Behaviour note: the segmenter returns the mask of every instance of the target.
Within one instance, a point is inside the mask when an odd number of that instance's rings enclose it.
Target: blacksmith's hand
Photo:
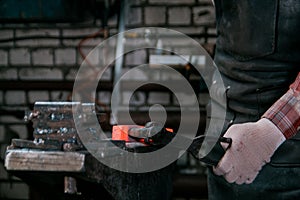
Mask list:
[[[221,175],[230,183],[242,184],[244,183],[248,184],[252,183],[262,168],[266,163],[270,162],[270,159],[276,150],[285,140],[285,138],[281,131],[269,120],[265,118],[263,118],[258,121],[253,123],[247,123],[232,125],[227,131],[224,136],[225,137],[232,138],[232,144],[218,164],[213,170],[216,175]],[[225,149],[227,145],[222,144],[223,148]]]

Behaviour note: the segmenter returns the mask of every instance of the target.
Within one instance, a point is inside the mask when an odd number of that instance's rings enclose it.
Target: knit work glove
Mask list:
[[[216,175],[222,175],[230,183],[234,183],[241,184],[245,183],[248,184],[252,183],[264,165],[269,162],[271,157],[279,146],[285,141],[285,137],[281,132],[270,120],[264,118],[254,123],[248,123],[232,125],[227,131],[223,137],[227,137],[232,138],[232,144],[218,164],[213,170]],[[222,144],[222,145],[225,150],[226,146]]]

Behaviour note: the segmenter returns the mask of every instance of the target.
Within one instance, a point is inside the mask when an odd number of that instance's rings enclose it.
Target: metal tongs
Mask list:
[[[232,142],[232,138],[220,137],[218,138],[210,136],[201,135],[192,139],[192,144],[188,147],[187,151],[192,154],[193,157],[202,162],[208,165],[212,166],[216,166],[225,153],[227,149],[231,146]],[[179,139],[185,140],[189,139],[184,136],[179,135],[162,126],[160,123],[154,122],[147,122],[144,127],[134,127],[129,129],[128,134],[130,137],[138,141],[142,141],[144,143],[148,145],[155,146],[162,146],[166,145],[171,142],[174,137],[179,137]],[[204,141],[209,143],[210,142],[214,145],[210,152],[205,156],[201,157],[199,154],[200,149]],[[225,150],[220,143],[224,143],[228,144]],[[179,148],[181,147],[176,147]]]

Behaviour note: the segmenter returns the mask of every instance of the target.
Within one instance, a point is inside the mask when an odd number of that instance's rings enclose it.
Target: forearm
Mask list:
[[[262,117],[266,118],[273,122],[279,129],[284,135],[287,139],[295,135],[299,129],[300,127],[300,71],[294,83],[290,85],[290,89],[274,104],[270,107]]]

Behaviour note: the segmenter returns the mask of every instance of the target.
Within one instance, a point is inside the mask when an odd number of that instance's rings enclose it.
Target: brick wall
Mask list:
[[[76,23],[38,23],[14,24],[6,23],[0,24],[0,81],[6,81],[5,84],[12,84],[13,82],[24,81],[48,80],[51,81],[70,81],[74,80],[77,70],[82,62],[82,58],[78,50],[78,45],[81,40],[87,36],[98,31],[101,24],[99,20]],[[130,0],[129,12],[126,21],[126,29],[148,26],[154,26],[170,28],[188,34],[195,36],[199,35],[196,39],[201,43],[215,43],[214,10],[210,0]],[[31,106],[35,101],[40,100],[50,101],[65,100],[71,91],[51,90],[20,90],[7,87],[11,89],[4,89],[0,91],[0,106],[1,110],[0,123],[0,145],[1,161],[3,161],[5,151],[7,146],[12,138],[21,138],[25,139],[30,137],[32,133],[28,131],[27,125],[22,118],[23,112]],[[0,199],[29,199],[29,191],[28,186],[17,178],[8,175],[1,163],[0,166]],[[154,103],[161,103],[167,105],[176,105],[168,93],[154,92],[147,93],[139,92],[133,99],[134,106],[142,106]],[[126,56],[124,70],[129,66],[141,64],[145,63],[149,54],[145,51],[136,51]],[[84,53],[88,53],[91,49],[101,42],[104,38],[98,37],[86,41],[82,47]],[[111,35],[117,33],[117,17],[115,16],[108,21],[109,31]],[[110,99],[110,91],[102,91],[97,96],[105,103],[109,103]],[[106,80],[112,80],[112,73],[108,72],[106,76]]]

